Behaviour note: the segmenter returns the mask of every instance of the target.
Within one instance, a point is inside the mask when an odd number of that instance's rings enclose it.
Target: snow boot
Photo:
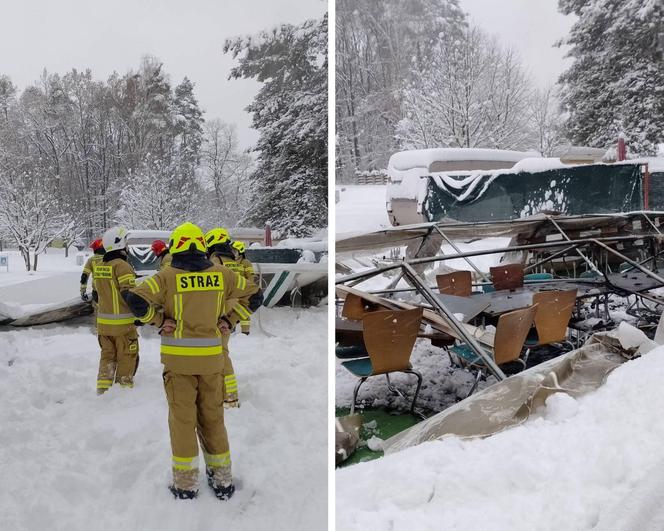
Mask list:
[[[216,497],[220,500],[226,500],[230,499],[235,491],[235,487],[232,481],[232,477],[230,471],[230,466],[225,467],[206,467],[206,473],[209,485],[212,489]]]
[[[193,499],[197,497],[199,491],[180,489],[173,485],[169,485],[169,489],[173,495],[177,499]]]

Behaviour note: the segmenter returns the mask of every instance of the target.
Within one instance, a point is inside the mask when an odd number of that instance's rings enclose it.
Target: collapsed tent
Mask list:
[[[617,331],[594,334],[583,347],[526,370],[497,383],[385,441],[382,446],[385,453],[393,453],[424,442],[451,436],[466,438],[489,436],[525,422],[537,408],[544,405],[548,397],[555,393],[565,393],[575,398],[601,387],[610,372],[632,357],[651,350],[656,345],[640,331],[624,323]]]

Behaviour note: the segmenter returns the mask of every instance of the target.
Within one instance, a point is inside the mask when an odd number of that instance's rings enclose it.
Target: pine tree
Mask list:
[[[573,13],[578,17],[569,34],[561,43],[571,47],[568,55],[574,62],[561,77],[561,103],[569,115],[565,125],[566,133],[574,144],[604,147],[614,144],[619,133],[623,133],[633,154],[654,154],[657,150],[657,143],[664,141],[664,63],[662,57],[660,35],[664,30],[664,5],[653,0],[559,0],[559,10],[565,14]]]
[[[174,132],[177,136],[176,140],[179,160],[184,168],[185,165],[192,176],[198,162],[200,150],[203,139],[203,113],[193,92],[194,85],[186,76],[181,83],[175,88],[175,96],[173,102],[174,126]]]
[[[256,169],[252,175],[252,201],[246,222],[258,225],[269,222],[274,229],[291,236],[305,236],[327,225],[327,16],[320,20],[310,20],[299,26],[283,25],[274,30],[249,38],[239,38],[225,43],[224,50],[240,61],[231,73],[232,78],[254,78],[263,84],[257,95],[246,109],[253,114],[252,125],[261,133],[255,149],[259,154]]]

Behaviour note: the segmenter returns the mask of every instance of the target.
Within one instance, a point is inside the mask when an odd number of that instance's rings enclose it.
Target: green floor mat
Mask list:
[[[383,456],[383,451],[372,451],[361,441],[368,441],[373,435],[381,439],[386,439],[418,423],[421,419],[409,413],[390,411],[383,409],[364,408],[355,410],[362,416],[363,425],[360,431],[361,442],[356,451],[345,461],[338,466],[343,467],[365,461],[376,459]],[[336,408],[336,416],[341,417],[349,414],[349,408]]]

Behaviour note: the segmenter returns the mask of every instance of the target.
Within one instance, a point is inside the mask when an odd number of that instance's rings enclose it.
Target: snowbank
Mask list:
[[[327,375],[327,308],[297,312],[289,309],[261,310],[264,327],[278,337],[268,338],[254,325],[250,336],[235,335],[231,341],[232,356],[238,378],[242,408],[226,413],[234,470],[241,484],[234,498],[225,504],[215,499],[201,476],[200,497],[192,502],[174,501],[167,489],[170,478],[170,448],[157,336],[140,339],[141,359],[134,390],[114,388],[100,398],[94,395],[99,346],[90,328],[83,326],[54,326],[0,332],[0,427],[0,490],[0,529],[13,531],[52,530],[80,531],[135,530],[192,530],[229,529],[322,530],[327,528]]]
[[[353,233],[363,233],[391,227],[386,208],[386,185],[345,185],[337,187],[341,200],[336,204],[335,211],[336,234]]]
[[[536,416],[523,425],[485,439],[463,441],[457,438],[429,442],[377,460],[342,469],[337,472],[337,528],[341,530],[364,529],[458,529],[509,530],[662,529],[664,511],[659,500],[660,483],[654,479],[653,472],[664,470],[661,442],[664,437],[664,422],[658,412],[664,407],[664,346],[615,370],[599,390],[576,400],[564,394],[553,394]]]

